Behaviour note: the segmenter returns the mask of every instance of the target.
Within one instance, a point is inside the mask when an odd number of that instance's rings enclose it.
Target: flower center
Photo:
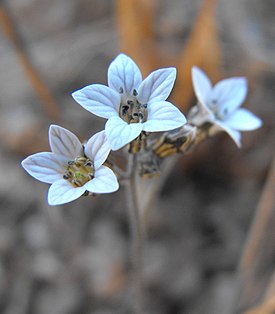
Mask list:
[[[132,123],[141,123],[146,121],[147,119],[148,114],[147,109],[147,104],[141,104],[137,98],[138,93],[137,92],[135,88],[133,91],[133,95],[129,97],[125,95],[122,96],[119,111],[119,115],[123,120],[129,124]],[[122,94],[124,93],[123,88],[120,88],[120,93]]]
[[[227,114],[227,110],[226,109],[222,111],[218,106],[217,101],[216,99],[212,99],[208,105],[209,109],[210,108],[214,115],[217,120],[223,120],[226,114]]]
[[[68,161],[68,165],[66,169],[64,176],[63,174],[63,179],[67,180],[75,187],[80,187],[82,186],[94,178],[94,166],[93,161],[87,158],[82,156],[83,157],[78,157],[74,160],[72,161]]]

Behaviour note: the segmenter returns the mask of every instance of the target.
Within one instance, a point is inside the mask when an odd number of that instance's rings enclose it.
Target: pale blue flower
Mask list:
[[[235,77],[222,80],[212,87],[212,85],[209,79],[203,71],[197,67],[192,67],[192,76],[193,84],[198,103],[199,114],[194,119],[195,124],[201,124],[205,122],[212,122],[214,129],[218,129],[226,131],[240,148],[241,144],[241,135],[240,131],[247,131],[257,129],[262,125],[262,121],[256,116],[245,108],[240,108],[240,107],[247,95],[247,80],[243,77]]]
[[[124,54],[119,54],[116,58],[110,65],[108,71],[108,86],[97,84],[87,86],[77,91],[72,94],[73,98],[84,108],[97,116],[108,119],[105,128],[106,134],[112,150],[118,150],[138,137],[142,131],[151,132],[168,131],[180,127],[186,123],[186,119],[182,113],[170,102],[166,101],[173,87],[176,76],[176,68],[165,68],[157,70],[153,72],[143,80],[141,73],[138,67],[132,59]]]
[[[78,198],[82,195],[88,192],[95,193],[109,193],[118,190],[118,183],[116,177],[111,169],[102,165],[110,152],[110,148],[104,131],[97,133],[88,140],[84,148],[78,138],[71,132],[66,129],[56,125],[51,125],[49,129],[49,141],[52,152],[37,153],[28,157],[22,161],[23,168],[32,176],[39,181],[51,184],[48,194],[48,201],[49,205],[57,205],[66,203],[74,200]]]

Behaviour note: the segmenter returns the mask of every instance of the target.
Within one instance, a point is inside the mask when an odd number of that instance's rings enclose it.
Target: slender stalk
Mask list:
[[[128,169],[130,174],[129,178],[125,183],[125,189],[127,201],[127,206],[129,217],[132,239],[132,261],[134,269],[134,280],[135,292],[136,296],[133,298],[136,302],[135,303],[135,314],[143,314],[143,282],[142,278],[143,268],[142,242],[143,237],[142,232],[141,219],[139,211],[136,191],[135,172],[135,167],[134,169],[135,161],[135,155],[129,154],[129,160]]]

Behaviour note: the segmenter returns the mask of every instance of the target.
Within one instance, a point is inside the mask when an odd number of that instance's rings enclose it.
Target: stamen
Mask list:
[[[122,94],[124,93],[123,87],[120,87],[119,89],[119,93]]]
[[[84,165],[86,168],[86,166],[91,167],[93,167],[93,164],[91,160],[87,160]]]
[[[74,179],[70,182],[79,187],[83,186],[82,185],[82,184],[80,180]]]
[[[129,99],[121,99],[120,108],[119,114],[122,119],[129,124],[130,123],[141,123],[146,121],[148,115],[147,110],[147,104],[141,104],[137,98],[138,93],[136,89],[133,89],[133,93],[132,91],[133,96],[128,98]]]
[[[88,173],[88,177],[90,181],[91,180],[94,178],[94,174],[92,173]]]
[[[70,161],[68,162],[68,166],[63,177],[63,179],[67,180],[75,187],[80,187],[86,184],[86,183],[94,178],[94,166],[93,161],[83,156],[79,157],[77,157],[74,161]]]
[[[124,117],[129,109],[129,106],[125,105],[123,106],[122,107],[122,114]]]

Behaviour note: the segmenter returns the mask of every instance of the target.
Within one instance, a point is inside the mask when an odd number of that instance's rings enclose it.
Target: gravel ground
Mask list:
[[[29,154],[48,149],[47,130],[50,123],[58,123],[84,138],[102,129],[105,121],[96,118],[77,105],[70,95],[72,91],[94,82],[105,83],[108,64],[119,52],[118,35],[115,28],[114,2],[105,0],[24,0],[9,0],[10,13],[24,42],[28,54],[54,96],[62,115],[57,119],[50,118],[27,78],[17,57],[13,44],[0,32],[0,137],[0,172],[9,176],[0,182],[0,314],[132,314],[132,296],[130,237],[123,188],[114,194],[82,198],[65,206],[49,207],[46,202],[47,186],[28,176],[20,166],[20,161]],[[239,284],[236,271],[269,168],[274,150],[275,127],[274,122],[275,70],[274,55],[275,29],[273,14],[275,6],[273,1],[230,1],[219,1],[217,16],[218,26],[223,56],[222,65],[224,76],[244,75],[248,77],[250,92],[245,106],[263,119],[264,125],[261,129],[243,134],[243,148],[239,151],[225,133],[207,140],[191,154],[178,159],[157,193],[148,218],[144,255],[144,281],[146,314],[235,314],[239,293]],[[155,1],[157,8],[155,31],[160,48],[174,57],[186,42],[201,1]],[[275,267],[270,257],[269,267]]]

